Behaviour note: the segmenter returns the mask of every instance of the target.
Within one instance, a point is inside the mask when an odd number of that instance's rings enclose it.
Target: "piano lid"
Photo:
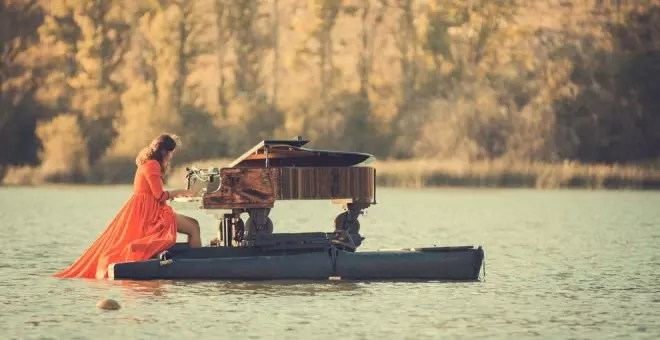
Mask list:
[[[345,167],[365,165],[375,160],[374,156],[366,153],[334,151],[311,149],[301,147],[309,142],[299,136],[292,140],[263,140],[232,162],[228,167],[245,168],[288,167]]]

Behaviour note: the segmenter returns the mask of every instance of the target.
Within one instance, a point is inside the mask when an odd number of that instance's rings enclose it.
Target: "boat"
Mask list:
[[[361,233],[359,218],[367,208],[376,204],[376,169],[368,165],[375,160],[375,156],[365,153],[314,149],[304,147],[309,142],[298,136],[291,140],[263,140],[225,167],[186,168],[186,188],[194,193],[193,198],[181,198],[172,203],[203,210],[219,219],[218,237],[201,248],[189,248],[186,243],[179,243],[148,260],[109,264],[108,277],[115,280],[412,280],[479,281],[485,253],[480,245],[388,249],[371,251],[358,250],[366,239]],[[276,202],[283,200],[329,200],[343,209],[334,220],[334,230],[293,233],[276,232],[275,226],[269,215]]]

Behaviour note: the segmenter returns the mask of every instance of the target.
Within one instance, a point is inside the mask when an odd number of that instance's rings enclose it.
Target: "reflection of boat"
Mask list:
[[[209,212],[226,211],[217,215],[221,221],[217,239],[208,246],[191,250],[184,244],[177,244],[166,253],[153,260],[112,264],[109,269],[110,278],[139,280],[164,279],[267,280],[271,279],[326,280],[336,277],[351,280],[406,280],[410,279],[455,280],[478,280],[484,254],[482,248],[470,246],[454,247],[437,247],[364,252],[356,251],[363,241],[358,218],[369,206],[376,203],[375,169],[366,165],[374,159],[372,155],[361,153],[315,150],[301,147],[308,142],[298,138],[294,140],[264,140],[225,168],[188,169],[187,187],[197,194],[190,202]],[[277,200],[313,200],[326,199],[342,205],[344,211],[335,218],[334,232],[275,233],[273,223],[268,215]],[[244,213],[249,215],[245,223],[241,217]]]

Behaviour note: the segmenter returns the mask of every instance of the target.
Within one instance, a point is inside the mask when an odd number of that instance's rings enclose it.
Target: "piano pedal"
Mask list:
[[[219,238],[215,238],[210,241],[209,246],[214,247],[219,247],[221,244],[221,240]]]

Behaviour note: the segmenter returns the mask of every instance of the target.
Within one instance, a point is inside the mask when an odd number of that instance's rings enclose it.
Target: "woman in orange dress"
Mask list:
[[[187,234],[189,247],[200,247],[201,243],[199,223],[195,219],[175,213],[166,201],[176,197],[188,197],[192,194],[186,190],[164,191],[162,176],[168,169],[172,155],[177,145],[174,136],[162,134],[140,152],[136,159],[137,169],[134,181],[134,192],[105,230],[89,248],[67,269],[54,275],[61,278],[89,278],[106,279],[108,265],[113,263],[146,260],[161,252],[166,250],[175,244],[177,232]]]

